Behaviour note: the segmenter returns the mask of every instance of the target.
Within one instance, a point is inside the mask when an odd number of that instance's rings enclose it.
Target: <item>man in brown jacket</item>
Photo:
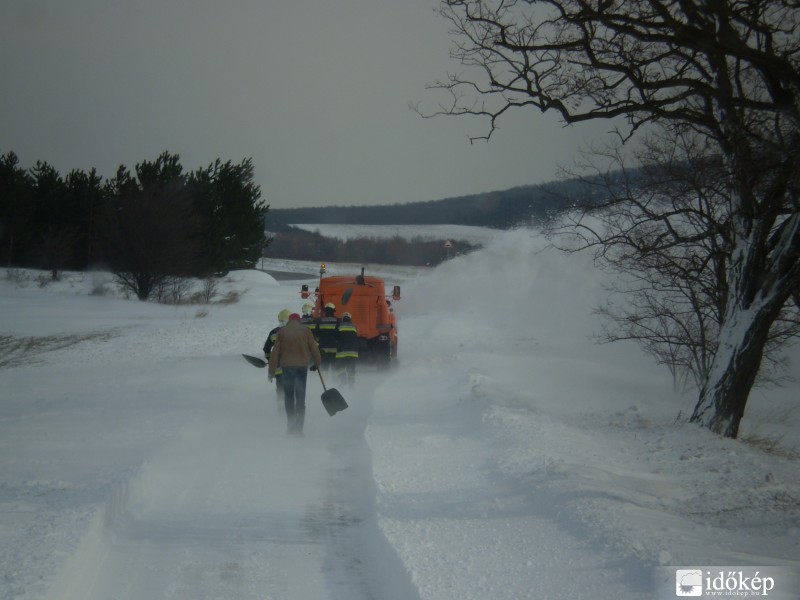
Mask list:
[[[308,328],[300,323],[300,316],[296,313],[292,313],[286,326],[280,329],[270,354],[268,370],[270,382],[273,378],[278,367],[282,370],[283,387],[286,413],[288,422],[287,433],[302,435],[305,415],[305,397],[308,367],[313,364],[314,369],[319,368],[321,360],[319,349],[312,333]]]

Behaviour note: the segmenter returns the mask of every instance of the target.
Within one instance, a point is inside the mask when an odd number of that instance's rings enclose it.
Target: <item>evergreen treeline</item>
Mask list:
[[[96,266],[110,269],[142,299],[146,299],[159,283],[171,276],[204,276],[255,266],[266,243],[263,224],[268,208],[261,200],[259,187],[254,184],[252,159],[247,159],[238,164],[217,160],[206,168],[186,173],[177,155],[164,152],[155,160],[138,162],[133,172],[121,165],[114,177],[104,181],[93,168],[88,172],[74,170],[63,177],[49,164],[40,161],[28,170],[21,168],[15,152],[0,156],[0,259],[7,267],[46,268],[56,278],[60,270],[81,270]]]
[[[268,252],[270,257],[297,260],[307,260],[337,262],[352,262],[397,265],[422,266],[434,266],[455,255],[472,251],[478,248],[465,242],[456,242],[452,248],[445,248],[443,241],[429,241],[419,238],[409,240],[398,236],[380,239],[364,237],[355,238],[344,241],[332,238],[325,237],[318,233],[305,231],[297,228],[289,228],[275,234],[271,241]]]

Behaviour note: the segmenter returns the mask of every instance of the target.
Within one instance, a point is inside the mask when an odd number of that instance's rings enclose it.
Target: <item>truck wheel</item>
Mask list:
[[[381,344],[375,347],[375,357],[378,370],[387,370],[391,364],[391,346],[388,344]]]

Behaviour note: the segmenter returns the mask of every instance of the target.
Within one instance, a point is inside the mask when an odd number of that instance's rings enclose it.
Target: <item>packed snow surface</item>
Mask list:
[[[486,248],[429,270],[368,265],[367,272],[401,285],[403,298],[395,303],[400,337],[398,366],[387,373],[360,366],[355,389],[341,389],[351,408],[330,418],[320,405],[321,381],[310,372],[305,437],[288,436],[273,385],[239,355],[257,355],[281,308],[299,309],[299,284],[314,284],[318,264],[265,260],[264,269],[230,273],[211,304],[157,305],[123,297],[106,274],[68,274],[48,284],[39,272],[11,272],[0,286],[0,599],[180,599],[359,600],[646,599],[658,597],[655,579],[667,567],[718,565],[800,568],[800,490],[798,384],[754,391],[743,425],[743,440],[726,440],[677,418],[691,410],[695,393],[675,391],[670,375],[631,344],[597,345],[592,337],[601,327],[593,309],[604,300],[608,274],[594,270],[590,257],[553,251],[535,231],[497,232]],[[356,265],[327,264],[330,275],[355,272]],[[309,273],[308,280],[282,280],[278,272]],[[797,588],[772,594],[771,598],[797,598]]]

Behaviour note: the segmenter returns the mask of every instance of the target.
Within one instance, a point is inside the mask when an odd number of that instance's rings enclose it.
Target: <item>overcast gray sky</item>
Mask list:
[[[17,152],[24,168],[45,160],[65,175],[71,170],[97,168],[102,177],[111,177],[121,163],[132,169],[138,161],[154,159],[164,150],[179,154],[186,171],[206,166],[218,158],[238,162],[252,156],[263,198],[275,208],[327,205],[360,205],[432,200],[553,180],[559,164],[568,164],[580,145],[609,128],[602,124],[566,129],[553,117],[518,111],[488,143],[469,144],[468,135],[484,132],[485,123],[463,118],[422,119],[407,107],[410,101],[433,105],[435,98],[424,87],[460,67],[449,59],[448,23],[434,13],[437,0],[75,0],[0,0],[0,153]]]

